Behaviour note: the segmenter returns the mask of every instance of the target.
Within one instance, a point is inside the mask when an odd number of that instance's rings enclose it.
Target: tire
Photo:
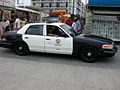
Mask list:
[[[90,62],[95,62],[97,57],[98,57],[98,51],[95,47],[91,46],[86,46],[85,48],[84,46],[80,52],[80,55],[82,59],[86,62],[92,63]]]
[[[23,55],[27,55],[29,53],[29,49],[27,45],[25,43],[21,42],[17,43],[15,43],[14,48],[15,53],[22,56]]]

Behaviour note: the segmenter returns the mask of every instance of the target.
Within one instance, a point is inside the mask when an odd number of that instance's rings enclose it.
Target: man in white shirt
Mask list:
[[[10,21],[8,20],[6,20],[5,25],[5,32],[10,31]]]
[[[20,20],[17,15],[16,18],[14,28],[15,30],[19,30],[20,28]]]
[[[8,20],[6,20],[5,25],[6,23],[5,27],[8,26],[10,26],[10,21]]]

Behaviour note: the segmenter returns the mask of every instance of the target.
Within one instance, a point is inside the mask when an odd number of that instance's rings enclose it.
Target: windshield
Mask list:
[[[73,37],[78,35],[71,27],[65,24],[64,25],[60,25],[69,35]]]

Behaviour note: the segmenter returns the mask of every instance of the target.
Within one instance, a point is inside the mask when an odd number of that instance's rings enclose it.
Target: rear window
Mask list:
[[[25,34],[34,35],[43,35],[43,25],[32,25],[34,26],[30,26],[25,33]]]

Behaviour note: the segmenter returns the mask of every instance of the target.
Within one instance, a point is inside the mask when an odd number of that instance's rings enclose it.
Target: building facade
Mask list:
[[[31,6],[31,0],[15,0],[15,6]]]
[[[0,21],[7,19],[11,19],[11,11],[14,10],[15,6],[15,0],[0,0]]]
[[[110,0],[112,1],[108,0],[89,0],[88,6],[89,10],[87,13],[86,22],[86,32],[92,34],[105,37],[113,39],[115,41],[120,41],[120,0]]]
[[[15,2],[14,0],[0,0],[0,36],[4,31],[4,29],[5,25],[4,20],[11,20],[11,13],[14,9],[15,5],[14,1]]]
[[[13,7],[15,6],[15,0],[0,0],[0,6]]]
[[[51,11],[53,10],[67,10],[67,14],[72,14],[79,15],[81,17],[85,17],[85,7],[81,0],[32,0],[31,2],[32,6],[39,7],[42,9],[47,13],[53,12]]]

